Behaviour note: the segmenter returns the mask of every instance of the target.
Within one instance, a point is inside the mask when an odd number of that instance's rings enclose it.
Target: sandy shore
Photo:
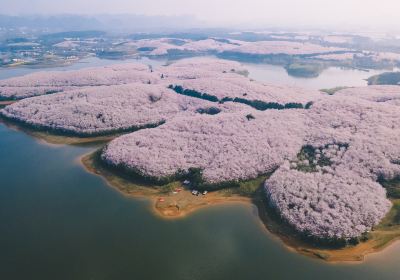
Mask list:
[[[15,102],[17,101],[0,101],[0,109]]]
[[[10,129],[20,131],[33,137],[41,142],[41,143],[53,145],[91,145],[100,144],[108,142],[117,137],[122,134],[109,135],[105,136],[85,137],[80,137],[68,136],[53,134],[49,132],[42,131],[38,131],[32,128],[26,126],[22,126],[14,122],[4,118],[0,116],[0,123],[2,123]]]
[[[121,176],[117,176],[110,171],[97,164],[94,154],[83,155],[81,160],[85,168],[90,172],[103,177],[109,185],[123,194],[132,197],[145,197],[151,200],[152,210],[155,214],[162,218],[171,219],[181,218],[201,209],[216,205],[221,205],[227,203],[241,203],[252,204],[257,207],[260,219],[269,232],[271,232],[281,240],[289,250],[294,251],[307,256],[333,263],[342,262],[359,262],[363,261],[366,255],[379,252],[386,248],[400,237],[400,224],[393,224],[392,218],[397,215],[396,206],[375,230],[371,231],[369,238],[366,242],[362,242],[355,246],[347,246],[343,248],[325,248],[303,241],[293,229],[281,222],[279,218],[267,205],[263,192],[262,185],[258,187],[251,196],[237,194],[233,189],[222,190],[209,193],[205,196],[193,196],[189,190],[184,188],[179,182],[174,182],[166,191],[161,188],[156,188],[152,186],[141,185]]]
[[[93,153],[82,156],[80,160],[86,170],[91,173],[98,175],[105,179],[108,185],[112,187],[124,195],[130,197],[143,197],[149,199],[151,202],[153,212],[160,217],[170,219],[182,218],[200,209],[215,205],[219,205],[229,203],[251,203],[252,198],[233,194],[228,193],[230,192],[220,191],[212,192],[205,195],[194,196],[190,190],[184,186],[179,182],[170,183],[167,192],[161,187],[156,187],[143,184],[137,182],[133,182],[129,179],[117,176],[110,171],[97,164]]]
[[[304,255],[326,261],[330,263],[359,263],[365,260],[366,256],[373,253],[376,254],[381,252],[395,242],[400,239],[400,224],[392,224],[392,216],[397,212],[394,206],[384,220],[373,230],[369,234],[369,239],[354,246],[348,246],[340,248],[323,247],[319,245],[314,245],[301,239],[298,233],[288,226],[282,223],[278,217],[267,207],[267,203],[263,197],[258,197],[258,199],[251,201],[257,206],[261,220],[267,229],[281,240],[285,245],[288,250],[297,252]]]

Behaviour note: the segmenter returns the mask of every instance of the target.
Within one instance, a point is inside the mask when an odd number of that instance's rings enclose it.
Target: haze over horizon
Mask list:
[[[363,28],[379,30],[400,30],[400,21],[398,21],[398,11],[400,7],[400,3],[395,0],[374,1],[370,0],[338,0],[334,2],[328,2],[316,0],[282,0],[278,2],[270,0],[249,0],[244,3],[225,0],[214,1],[208,0],[199,1],[193,0],[171,0],[167,1],[155,0],[141,1],[133,0],[115,0],[111,2],[106,0],[88,0],[84,1],[74,0],[68,1],[68,5],[62,5],[58,1],[46,0],[3,0],[2,7],[0,14],[15,15],[30,15],[34,14],[43,15],[72,14],[92,15],[105,14],[131,14],[151,16],[174,16],[191,15],[208,26],[221,27],[263,27],[267,25],[272,26],[299,27],[313,27],[346,29],[347,28]]]

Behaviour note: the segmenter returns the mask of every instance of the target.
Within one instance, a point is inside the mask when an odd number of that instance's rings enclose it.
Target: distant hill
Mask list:
[[[18,16],[0,15],[0,26],[4,28],[24,28],[44,30],[54,31],[96,29],[99,27],[100,22],[96,18],[76,15],[45,16],[38,16],[32,15],[22,16]]]
[[[108,31],[131,32],[147,32],[156,31],[160,32],[174,30],[187,30],[185,29],[204,27],[204,24],[193,17],[189,16],[152,16],[136,15],[123,14],[119,15],[95,15],[91,16],[79,15],[58,15],[54,16],[34,15],[18,16],[0,15],[0,27],[5,28],[24,28],[41,30],[45,30],[49,32],[58,32],[74,30],[78,31],[83,30],[101,30]]]
[[[39,36],[39,38],[42,42],[43,43],[54,45],[54,44],[59,43],[65,40],[65,38],[80,39],[99,37],[106,35],[106,32],[102,31],[92,30],[84,30],[80,31],[68,31],[52,33],[47,33],[43,35]]]

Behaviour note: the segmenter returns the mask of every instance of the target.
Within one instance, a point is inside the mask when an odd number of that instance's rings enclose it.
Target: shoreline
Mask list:
[[[16,100],[9,100],[7,101],[0,101],[0,109],[1,109],[18,101]]]
[[[387,217],[378,225],[376,230],[371,231],[371,236],[367,241],[361,242],[356,245],[350,245],[338,248],[332,248],[325,246],[314,245],[311,243],[300,238],[299,234],[276,218],[274,213],[269,210],[264,197],[261,197],[261,201],[253,201],[257,208],[260,221],[265,227],[267,231],[277,238],[283,243],[284,247],[290,251],[294,252],[332,264],[344,263],[349,264],[358,264],[364,262],[366,258],[373,254],[375,255],[382,252],[393,244],[400,240],[400,226],[398,226],[393,230],[387,228],[382,224]],[[393,210],[394,206],[388,214],[388,217]]]
[[[102,136],[84,137],[69,136],[65,135],[57,134],[52,134],[51,132],[35,130],[36,129],[21,125],[18,123],[8,119],[0,116],[0,122],[10,129],[22,132],[36,139],[44,144],[51,145],[87,145],[102,144],[108,142],[121,135],[122,134],[115,134]]]
[[[197,211],[210,207],[227,204],[238,203],[255,206],[259,220],[265,230],[275,238],[280,241],[286,250],[330,263],[362,263],[367,255],[378,254],[400,239],[400,221],[396,220],[397,214],[400,218],[400,199],[392,199],[393,206],[389,213],[375,229],[371,231],[369,239],[354,246],[348,246],[341,248],[330,248],[316,245],[299,238],[299,234],[282,222],[269,208],[263,193],[263,186],[266,176],[244,182],[244,188],[229,188],[211,192],[204,196],[195,196],[179,182],[175,182],[162,186],[133,182],[131,178],[115,173],[96,163],[94,155],[98,152],[98,146],[103,145],[119,135],[84,138],[56,135],[27,128],[5,121],[0,118],[0,122],[11,129],[23,132],[28,135],[33,137],[43,144],[51,145],[88,145],[93,147],[94,151],[79,157],[76,161],[88,172],[101,177],[107,184],[122,195],[128,198],[140,198],[148,200],[151,206],[149,210],[157,217],[169,220],[185,218]],[[173,192],[177,189],[182,189],[178,192]]]
[[[205,208],[225,204],[238,203],[251,204],[252,199],[249,197],[228,194],[223,191],[209,193],[205,196],[201,195],[197,196],[192,195],[189,189],[185,187],[179,182],[173,182],[172,186],[177,189],[183,189],[174,195],[173,191],[167,192],[163,191],[160,187],[153,187],[143,184],[129,182],[129,180],[116,175],[102,167],[97,166],[93,157],[96,151],[80,156],[78,159],[83,168],[88,172],[101,177],[109,186],[127,198],[143,198],[148,199],[151,203],[151,211],[157,216],[164,219],[179,219],[184,218],[197,211]],[[159,200],[163,197],[163,201]]]
[[[108,142],[117,137],[143,129],[152,128],[156,127],[165,123],[165,121],[161,121],[157,123],[152,123],[141,126],[133,126],[128,128],[106,131],[99,133],[86,133],[72,132],[69,130],[54,128],[49,128],[45,126],[32,124],[26,122],[15,118],[11,118],[0,114],[0,123],[3,123],[7,126],[24,132],[29,135],[42,139],[51,144],[62,144],[77,145]]]
[[[153,214],[160,218],[170,220],[184,218],[195,212],[209,207],[234,203],[242,203],[256,207],[259,219],[265,229],[282,243],[287,250],[330,263],[360,263],[364,261],[366,256],[379,253],[400,239],[400,225],[390,226],[385,226],[386,217],[381,224],[377,226],[375,230],[371,231],[369,239],[356,245],[349,245],[345,247],[335,248],[313,244],[300,238],[300,234],[296,232],[289,226],[282,222],[269,208],[263,193],[262,183],[251,195],[236,194],[234,189],[225,189],[208,193],[206,197],[197,197],[192,195],[188,189],[182,191],[182,196],[174,194],[161,192],[161,188],[142,185],[137,185],[128,179],[122,177],[103,167],[99,166],[96,162],[96,151],[80,157],[81,163],[86,170],[91,173],[102,177],[108,185],[126,197],[137,198],[145,198],[150,201]],[[175,188],[184,188],[179,182],[173,182]],[[395,207],[393,207],[388,216],[390,216]],[[131,190],[136,187],[139,190]],[[164,198],[162,202],[158,199]],[[144,192],[142,188],[146,188]],[[188,201],[184,201],[189,197]]]

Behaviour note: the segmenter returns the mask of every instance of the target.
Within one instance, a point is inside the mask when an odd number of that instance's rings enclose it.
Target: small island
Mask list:
[[[381,74],[370,77],[367,81],[368,81],[368,85],[400,85],[400,72],[386,72]]]
[[[397,86],[381,86],[338,89],[327,94],[321,91],[261,83],[245,77],[246,70],[240,63],[212,58],[190,58],[154,69],[140,63],[48,74],[38,73],[0,81],[0,97],[9,104],[0,111],[2,120],[52,142],[80,144],[92,142],[103,143],[100,149],[82,158],[82,162],[88,171],[103,176],[110,185],[128,196],[149,197],[153,202],[155,213],[168,218],[182,217],[200,208],[220,203],[238,202],[255,204],[266,227],[281,238],[288,246],[301,253],[330,261],[360,261],[368,253],[381,249],[400,236],[399,204],[400,180],[400,150],[398,144],[400,132],[399,90]]]
[[[317,77],[321,74],[325,67],[321,64],[305,64],[294,63],[287,65],[285,68],[289,75],[296,77],[309,78]]]

